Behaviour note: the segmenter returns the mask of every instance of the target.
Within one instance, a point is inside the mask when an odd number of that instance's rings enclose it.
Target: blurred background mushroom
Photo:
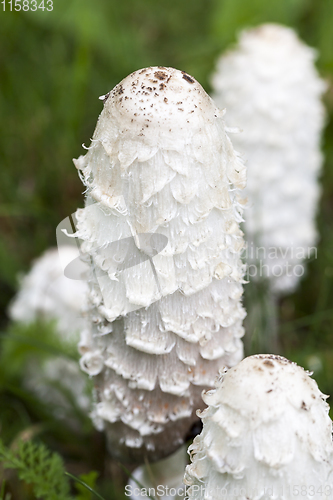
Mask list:
[[[321,139],[325,114],[321,99],[326,86],[314,66],[315,51],[303,43],[292,29],[276,24],[265,24],[240,34],[237,46],[220,57],[212,81],[214,92],[213,96],[218,105],[227,109],[227,125],[240,127],[241,131],[233,136],[234,145],[246,162],[249,171],[246,192],[248,196],[248,207],[244,216],[244,227],[247,243],[244,258],[248,265],[247,278],[252,282],[247,292],[247,307],[249,311],[247,324],[248,342],[254,352],[274,351],[278,348],[276,336],[277,330],[276,300],[279,296],[290,293],[295,289],[305,272],[306,259],[317,258],[317,232],[315,220],[317,212],[320,189],[318,180],[322,164]]]
[[[84,420],[89,411],[92,403],[92,388],[89,379],[79,368],[77,346],[84,323],[82,308],[88,291],[87,281],[70,279],[63,274],[66,267],[78,257],[78,249],[68,245],[60,248],[51,248],[33,262],[31,269],[26,275],[21,277],[19,291],[9,306],[9,315],[12,321],[11,331],[4,341],[1,356],[1,363],[6,366],[11,365],[12,376],[16,373],[22,377],[22,386],[39,399],[44,406],[49,408],[56,418],[65,419],[67,423],[76,426],[80,423],[78,412]]]
[[[54,321],[58,332],[64,343],[76,344],[84,322],[82,311],[85,295],[89,289],[85,280],[75,280],[65,276],[65,268],[78,257],[78,251],[76,247],[68,245],[60,248],[50,248],[44,254],[34,261],[28,274],[21,277],[18,292],[9,307],[9,316],[14,321],[28,324],[37,320]],[[59,256],[59,251],[63,258],[62,262]]]

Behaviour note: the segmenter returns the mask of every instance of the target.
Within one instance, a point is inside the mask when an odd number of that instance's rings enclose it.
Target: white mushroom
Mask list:
[[[203,423],[202,433],[196,437],[190,449],[192,464],[186,467],[185,482],[190,487],[188,491],[189,499],[258,500],[262,499],[289,500],[297,497],[333,499],[333,462],[332,423],[328,414],[329,408],[315,381],[302,368],[282,357],[273,355],[254,355],[243,360],[236,366],[225,372],[221,372],[215,389],[207,392],[202,396],[209,407],[200,413]]]
[[[320,99],[326,87],[319,77],[314,65],[315,51],[300,41],[292,29],[280,25],[267,24],[242,32],[237,46],[219,59],[216,71],[212,79],[214,98],[218,105],[227,108],[227,125],[239,126],[242,131],[233,137],[233,145],[245,158],[249,171],[247,189],[249,208],[245,214],[245,230],[248,243],[247,259],[250,265],[249,276],[268,276],[272,290],[279,293],[293,291],[304,272],[303,260],[317,254],[315,246],[317,238],[315,224],[315,218],[319,193],[318,177],[322,163],[320,148],[320,139],[324,121],[324,110]]]
[[[243,267],[240,258],[243,241],[238,223],[241,219],[241,201],[238,193],[245,183],[245,170],[226,135],[221,113],[199,84],[186,73],[170,68],[153,67],[133,72],[104,97],[104,108],[99,118],[88,153],[74,161],[87,188],[86,208],[77,211],[77,236],[83,240],[81,251],[92,263],[89,304],[91,321],[80,340],[81,367],[95,378],[98,400],[94,413],[95,423],[106,428],[112,454],[141,460],[144,452],[152,461],[167,456],[179,447],[196,416],[195,411],[201,404],[201,388],[212,386],[218,365],[232,366],[242,358],[242,320],[245,314],[241,304]]]
[[[9,315],[12,320],[24,324],[29,324],[35,321],[54,321],[55,332],[65,353],[75,351],[85,322],[81,313],[88,287],[87,281],[70,279],[64,273],[66,266],[71,264],[77,259],[78,253],[76,247],[65,245],[60,248],[50,248],[32,264],[31,270],[20,279],[20,288],[9,307]],[[56,416],[71,421],[68,416],[68,395],[73,401],[83,412],[88,412],[91,405],[91,389],[88,379],[81,371],[77,362],[65,356],[51,354],[43,356],[37,364],[35,357],[27,355],[23,385],[36,394],[40,400],[51,403],[56,409]]]
[[[79,252],[74,247],[69,245],[60,247],[63,263],[59,257],[59,248],[53,248],[46,250],[33,264],[30,271],[20,279],[20,287],[9,308],[9,315],[12,320],[24,323],[28,323],[38,320],[56,320],[56,329],[64,342],[77,343],[80,333],[84,324],[81,311],[88,288],[86,281],[70,279],[64,275],[65,267],[77,258]]]

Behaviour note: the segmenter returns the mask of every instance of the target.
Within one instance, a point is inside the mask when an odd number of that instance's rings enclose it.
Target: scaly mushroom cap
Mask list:
[[[108,115],[107,134],[109,140],[115,140],[119,137],[122,143],[126,139],[131,142],[125,145],[121,154],[131,158],[131,163],[139,155],[138,150],[143,149],[142,143],[155,149],[161,147],[169,149],[182,150],[184,143],[191,143],[194,135],[199,132],[201,127],[207,128],[207,124],[213,125],[216,117],[220,115],[214,103],[197,81],[186,73],[171,68],[153,67],[134,72],[126,78],[104,97],[105,101],[104,114]],[[97,125],[96,134],[103,133]]]
[[[216,389],[206,392],[203,397],[208,408],[200,413],[203,423],[203,430],[190,447],[192,464],[186,468],[185,484],[189,485],[189,499],[206,499],[223,498],[227,500],[236,498],[288,500],[294,498],[295,489],[302,491],[305,498],[317,495],[326,499],[333,498],[333,462],[332,423],[328,415],[329,408],[315,381],[300,367],[281,356],[271,355],[254,355],[243,360],[236,366],[221,374],[216,384]]]
[[[78,235],[83,241],[82,251],[93,264],[97,280],[92,277],[89,303],[91,323],[82,335],[80,346],[82,368],[96,378],[98,401],[94,414],[97,421],[106,426],[112,453],[123,456],[127,454],[140,460],[144,451],[154,461],[178,449],[195,418],[195,410],[202,405],[200,395],[202,387],[211,387],[220,363],[230,366],[241,360],[244,311],[241,306],[243,268],[240,258],[243,241],[239,225],[242,207],[238,192],[245,184],[245,170],[225,133],[222,114],[197,82],[185,73],[171,68],[155,67],[137,71],[126,78],[103,98],[105,102],[87,155],[75,161],[87,188],[86,208],[77,211]]]
[[[242,32],[236,47],[222,55],[217,64],[217,69],[212,79],[215,102],[227,109],[227,125],[240,127],[242,131],[233,137],[233,145],[245,158],[249,173],[246,192],[250,208],[246,210],[244,226],[248,243],[248,262],[261,261],[262,266],[258,268],[258,275],[268,276],[273,290],[280,293],[293,291],[303,273],[302,261],[307,258],[316,242],[315,218],[319,193],[318,177],[322,163],[320,148],[321,134],[324,123],[324,109],[320,99],[327,85],[319,78],[314,63],[315,51],[300,41],[292,29],[274,24],[265,24],[256,28]]]

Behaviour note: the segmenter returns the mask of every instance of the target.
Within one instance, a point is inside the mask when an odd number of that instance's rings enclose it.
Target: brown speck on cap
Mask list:
[[[184,72],[182,72],[183,76],[183,80],[184,79],[188,82],[192,84],[193,84],[195,80],[186,73]]]
[[[156,141],[159,135],[166,142],[171,141],[169,132],[174,133],[177,142],[183,130],[189,130],[189,124],[193,133],[195,129],[200,134],[202,124],[208,122],[212,124],[215,122],[216,106],[197,81],[186,73],[173,68],[159,67],[155,66],[146,68],[133,73],[124,79],[121,83],[117,85],[111,93],[112,97],[112,107],[109,102],[106,107],[116,119],[122,129],[131,124],[130,134],[138,135],[136,129],[142,126],[146,118],[150,118],[152,126],[148,128],[144,126],[145,135],[147,143]],[[187,116],[192,110],[191,119]],[[163,135],[168,132],[168,139]],[[155,87],[152,82],[158,82]],[[183,79],[186,74],[187,80]],[[131,120],[135,117],[134,122]]]
[[[103,99],[103,103],[104,105],[110,95],[111,91],[110,91],[106,94],[105,95]]]
[[[306,411],[308,411],[308,408],[305,402],[303,401],[302,400],[301,409],[302,409]]]
[[[154,74],[155,77],[159,80],[163,80],[167,79],[168,75],[164,72],[160,71],[156,71]]]

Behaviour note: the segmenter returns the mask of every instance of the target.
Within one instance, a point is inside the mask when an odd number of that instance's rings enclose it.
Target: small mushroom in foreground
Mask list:
[[[252,500],[263,499],[290,500],[297,497],[333,499],[333,462],[332,423],[328,414],[329,408],[316,383],[304,369],[282,357],[274,355],[255,355],[244,359],[236,366],[225,372],[221,372],[216,384],[216,389],[206,392],[203,397],[208,408],[200,413],[203,423],[203,429],[189,448],[192,464],[187,466],[184,480],[188,487],[189,500],[245,499]]]
[[[74,162],[87,188],[86,207],[77,211],[77,236],[83,240],[81,251],[92,267],[88,305],[90,321],[80,339],[81,367],[94,378],[98,400],[94,412],[95,424],[106,429],[111,454],[132,461],[159,460],[178,449],[196,417],[195,410],[202,405],[201,390],[213,386],[218,366],[233,366],[244,356],[242,343],[244,310],[241,305],[243,270],[240,254],[244,242],[239,227],[242,205],[239,193],[245,184],[245,168],[237,156],[226,134],[221,112],[195,79],[181,71],[163,67],[151,67],[133,72],[104,97],[104,108],[99,118],[88,153]]]

